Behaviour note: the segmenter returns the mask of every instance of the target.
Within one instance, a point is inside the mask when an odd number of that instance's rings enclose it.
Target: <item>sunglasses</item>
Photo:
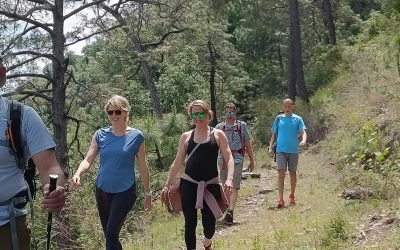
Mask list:
[[[228,112],[225,112],[225,116],[235,116],[236,112],[232,111]]]
[[[192,119],[196,119],[197,117],[202,118],[203,118],[207,115],[206,114],[205,112],[194,112],[196,113],[191,113],[191,115],[190,115]]]
[[[109,116],[113,115],[115,112],[115,115],[121,115],[122,111],[120,110],[108,110],[106,111]]]

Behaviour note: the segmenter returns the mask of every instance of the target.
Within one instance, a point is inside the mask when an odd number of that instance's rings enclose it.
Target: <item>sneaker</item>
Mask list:
[[[296,204],[294,195],[290,195],[289,197],[289,201],[290,205],[295,205]]]
[[[283,208],[285,205],[285,204],[284,200],[280,200],[278,203],[277,207],[279,208]]]
[[[233,211],[229,210],[228,210],[223,220],[226,224],[231,225],[233,224]]]

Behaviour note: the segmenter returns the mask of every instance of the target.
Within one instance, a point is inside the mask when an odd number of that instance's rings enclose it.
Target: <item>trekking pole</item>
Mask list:
[[[50,246],[51,233],[52,219],[52,214],[50,211],[48,215],[47,226],[47,240],[46,249],[49,250]],[[50,183],[49,192],[50,193],[56,189],[56,185],[58,177],[59,176],[55,174],[51,174],[49,175],[50,179]]]

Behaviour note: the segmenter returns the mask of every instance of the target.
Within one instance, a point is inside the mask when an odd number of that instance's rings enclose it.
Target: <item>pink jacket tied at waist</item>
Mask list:
[[[223,215],[218,203],[214,196],[206,189],[207,185],[212,184],[220,184],[219,178],[217,177],[207,181],[199,181],[201,182],[196,181],[186,174],[185,173],[182,177],[182,178],[193,183],[195,183],[198,185],[197,190],[197,197],[196,206],[194,207],[198,208],[203,209],[203,201],[205,200],[206,203],[212,212],[215,218],[218,219],[222,217]]]

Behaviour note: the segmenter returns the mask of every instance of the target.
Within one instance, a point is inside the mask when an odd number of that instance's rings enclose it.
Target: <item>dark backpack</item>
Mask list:
[[[7,127],[7,138],[9,142],[9,145],[13,152],[17,163],[17,166],[24,171],[24,177],[26,182],[27,182],[32,199],[35,199],[36,189],[37,191],[35,178],[36,174],[36,166],[31,158],[26,161],[24,154],[24,143],[22,138],[21,131],[22,112],[23,104],[19,102],[11,100],[8,100],[9,112],[9,119]]]

